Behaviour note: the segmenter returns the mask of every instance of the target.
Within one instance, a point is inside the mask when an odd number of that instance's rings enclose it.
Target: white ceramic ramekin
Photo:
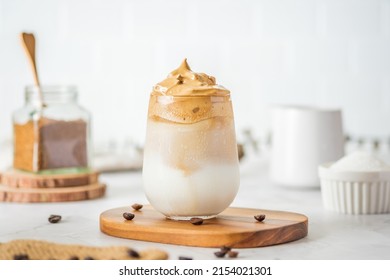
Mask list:
[[[332,163],[327,163],[319,166],[319,174],[321,185],[322,198],[325,209],[341,213],[350,214],[373,214],[390,213],[390,170],[385,171],[361,172],[341,171],[329,169]]]

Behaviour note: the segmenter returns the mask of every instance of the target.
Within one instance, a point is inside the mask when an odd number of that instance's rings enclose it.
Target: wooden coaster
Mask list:
[[[89,185],[97,183],[99,174],[97,172],[74,174],[57,174],[49,175],[35,174],[11,169],[1,174],[1,179],[0,183],[5,186],[17,188],[51,188],[81,186]]]
[[[16,188],[0,185],[0,201],[15,202],[60,202],[71,201],[86,200],[93,199],[101,197],[105,194],[106,186],[105,184],[96,183],[89,185],[75,187],[57,188]]]
[[[156,211],[150,206],[145,206],[139,211],[132,210],[130,206],[108,210],[102,213],[100,217],[100,227],[101,231],[109,235],[117,237],[147,241],[180,245],[207,247],[214,247],[229,246],[235,248],[247,248],[267,246],[289,242],[305,237],[308,232],[308,218],[301,214],[288,212],[242,208],[228,208],[215,218],[209,220],[205,220],[202,225],[195,226],[188,221],[175,221],[166,219],[165,216]],[[136,215],[132,221],[125,220],[122,216],[124,212],[131,212]],[[266,218],[263,222],[259,222],[254,219],[254,215],[265,214]]]

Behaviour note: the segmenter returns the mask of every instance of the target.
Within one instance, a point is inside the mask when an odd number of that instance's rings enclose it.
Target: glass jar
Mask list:
[[[13,165],[15,169],[40,173],[72,173],[87,172],[90,161],[90,114],[76,102],[78,94],[76,87],[68,86],[42,86],[39,88],[35,86],[27,86],[25,92],[25,105],[20,109],[14,112],[13,117],[14,143],[14,161]],[[43,103],[41,102],[39,90],[42,93]]]
[[[178,220],[188,220],[194,217],[206,219],[214,217],[228,207],[236,196],[239,185],[239,166],[232,105],[230,95],[222,96],[164,96],[151,94],[149,105],[146,139],[144,151],[143,176],[143,184],[145,193],[152,206],[168,218]]]

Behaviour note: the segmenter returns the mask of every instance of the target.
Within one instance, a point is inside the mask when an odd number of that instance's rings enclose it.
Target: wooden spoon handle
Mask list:
[[[21,33],[21,39],[22,45],[25,51],[31,66],[35,83],[35,84],[38,88],[39,99],[40,101],[40,106],[43,107],[45,106],[43,99],[42,89],[41,91],[40,84],[38,74],[35,57],[35,48],[36,50],[35,43],[35,38],[33,34],[31,33]]]
[[[35,85],[38,86],[40,85],[37,69],[36,65],[35,54],[35,38],[33,34],[29,33],[21,33],[21,37],[22,45],[30,62],[30,64],[32,68],[34,77]]]

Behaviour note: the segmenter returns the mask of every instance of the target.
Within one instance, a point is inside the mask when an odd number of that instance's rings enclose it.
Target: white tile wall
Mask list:
[[[0,0],[0,142],[12,137],[10,113],[23,104],[23,87],[33,81],[17,35],[22,31],[34,31],[38,41],[37,54],[41,79],[44,84],[76,84],[80,90],[80,102],[92,112],[94,117],[93,138],[101,140],[133,138],[142,144],[145,130],[148,96],[153,84],[161,80],[187,56],[193,69],[215,75],[218,81],[232,91],[238,136],[244,128],[251,128],[256,136],[265,135],[269,125],[268,106],[275,103],[289,103],[339,107],[343,108],[346,131],[354,135],[390,137],[390,0],[199,0],[195,1],[175,0],[34,0]]]

